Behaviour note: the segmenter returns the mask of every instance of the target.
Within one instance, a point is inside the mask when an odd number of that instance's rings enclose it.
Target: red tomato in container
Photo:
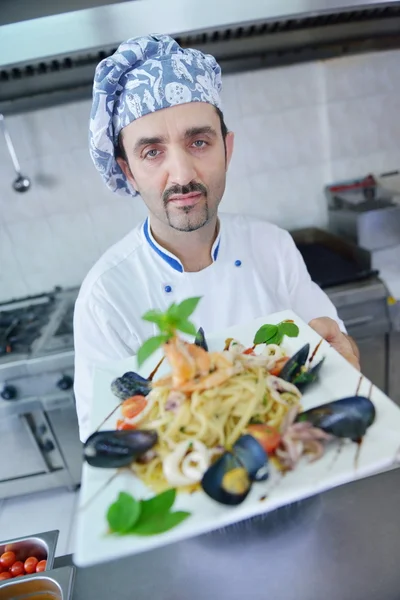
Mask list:
[[[31,556],[26,559],[26,560],[24,564],[24,569],[26,574],[31,574],[36,572],[36,568],[39,561],[36,557]]]
[[[16,562],[16,557],[15,553],[11,551],[6,551],[8,552],[3,553],[0,558],[0,565],[8,569],[9,568]]]
[[[10,572],[13,577],[15,577],[26,574],[25,573],[24,568],[24,564],[20,561],[16,561],[10,568]]]
[[[12,577],[11,573],[9,571],[5,571],[1,573],[0,574],[0,581],[5,580],[11,579]]]
[[[122,413],[125,419],[131,419],[137,416],[145,407],[147,403],[146,398],[140,395],[135,395],[125,400],[122,404]]]
[[[274,428],[268,425],[264,424],[255,424],[247,426],[248,433],[254,437],[260,444],[263,447],[267,454],[273,453],[279,445],[281,438],[280,433]]]
[[[39,562],[36,567],[36,572],[41,572],[45,571],[47,562],[46,560],[43,560]]]

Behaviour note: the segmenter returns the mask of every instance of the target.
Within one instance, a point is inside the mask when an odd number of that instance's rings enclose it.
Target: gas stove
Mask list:
[[[53,292],[0,305],[0,397],[4,400],[23,400],[38,395],[42,400],[52,397],[54,391],[66,391],[73,387],[73,361],[74,357],[73,346],[73,312],[78,289],[63,290],[57,287]]]
[[[63,290],[57,287],[53,292],[6,303],[0,304],[0,437],[11,458],[0,465],[0,497],[7,497],[62,486],[73,489],[80,483],[81,459],[81,450],[73,389],[74,375],[73,315],[78,289]]]

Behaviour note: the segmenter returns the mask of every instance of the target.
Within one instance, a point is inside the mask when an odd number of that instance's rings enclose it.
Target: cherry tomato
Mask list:
[[[279,445],[281,437],[278,431],[274,428],[270,426],[262,424],[254,424],[247,427],[249,434],[256,438],[257,440],[267,453],[268,454],[273,453]]]
[[[24,569],[27,574],[30,574],[36,572],[36,568],[39,561],[36,557],[30,556],[25,561],[24,565]]]
[[[128,419],[134,418],[136,416],[144,409],[147,403],[146,398],[140,395],[135,395],[125,400],[122,405],[122,413],[125,418]]]
[[[11,579],[12,577],[11,573],[9,571],[5,571],[1,573],[0,574],[0,581],[3,580]]]
[[[16,557],[15,553],[11,551],[6,551],[8,552],[3,553],[0,558],[0,563],[3,567],[8,568],[10,568],[16,561]]]
[[[249,348],[243,351],[243,354],[248,355],[255,355],[254,348],[255,347],[250,347],[252,348]]]
[[[24,568],[24,564],[20,561],[16,561],[10,568],[10,572],[13,577],[16,577],[25,573]]]
[[[46,560],[43,560],[39,562],[36,567],[36,572],[41,572],[45,571],[47,562]]]
[[[283,357],[279,359],[278,359],[275,364],[273,368],[269,371],[271,375],[279,376],[279,374],[281,371],[283,367],[289,359],[289,357]]]
[[[133,424],[131,424],[123,420],[118,420],[117,423],[117,427],[116,425],[117,430],[132,430],[136,429],[136,426]]]

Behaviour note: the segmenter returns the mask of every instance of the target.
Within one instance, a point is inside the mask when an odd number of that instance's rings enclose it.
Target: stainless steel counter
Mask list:
[[[232,526],[226,529],[154,551],[97,567],[77,569],[73,600],[105,600],[111,598],[122,600],[226,600],[315,600],[400,600],[400,468],[390,472],[347,485],[257,519]],[[71,556],[56,558],[55,567],[71,563]]]

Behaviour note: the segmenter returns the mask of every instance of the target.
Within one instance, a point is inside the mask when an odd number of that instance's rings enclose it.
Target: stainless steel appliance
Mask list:
[[[77,290],[55,290],[54,293],[0,305],[0,437],[4,455],[0,463],[0,498],[63,486],[73,489],[80,484],[82,456],[73,390],[74,357],[73,346],[73,311]]]
[[[393,193],[381,186],[373,176],[369,175],[365,178],[341,182],[326,187],[325,191],[328,199],[328,218],[330,231],[356,243],[360,247],[373,251],[399,245],[400,241],[400,205],[393,198]]]
[[[397,329],[396,312],[390,310],[388,303],[389,294],[384,284],[378,277],[378,273],[371,268],[372,263],[370,253],[358,247],[352,243],[329,232],[314,228],[308,228],[290,232],[304,259],[312,279],[322,287],[334,304],[349,333],[355,340],[360,350],[362,372],[376,385],[400,405],[400,377],[399,373],[400,357],[400,335]]]

